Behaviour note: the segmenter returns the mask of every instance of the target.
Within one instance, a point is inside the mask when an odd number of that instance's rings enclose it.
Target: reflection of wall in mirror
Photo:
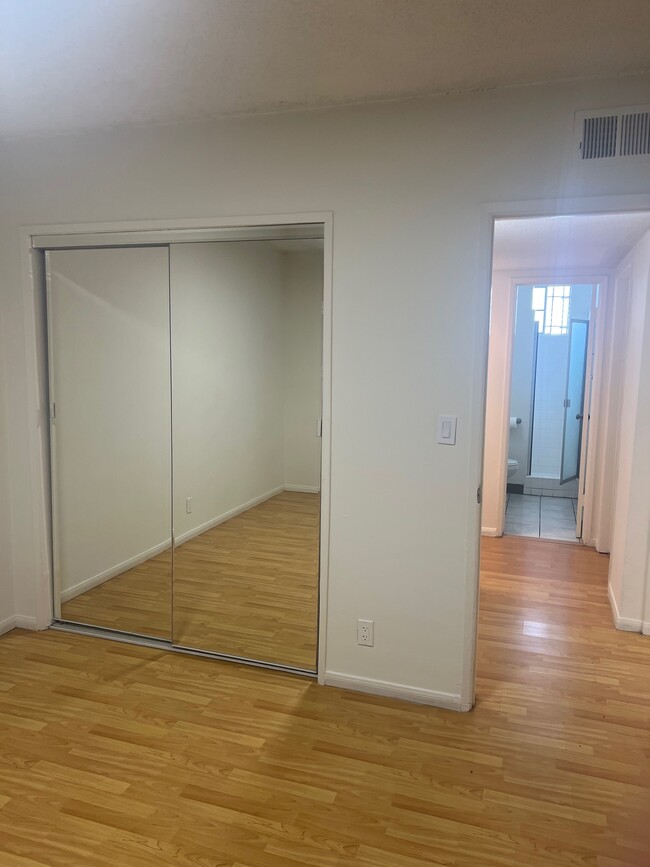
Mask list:
[[[316,422],[320,414],[322,335],[322,251],[288,252],[270,243],[239,242],[171,246],[174,391],[174,452],[175,536],[177,545],[286,489],[318,491],[320,475],[320,440],[316,435]],[[187,497],[193,501],[190,515],[185,506]]]
[[[169,332],[167,287],[168,251],[158,248],[59,250],[48,253],[50,294],[49,315],[51,337],[50,352],[53,395],[57,408],[53,443],[56,486],[54,492],[57,526],[55,542],[63,603],[168,548],[171,534],[170,483],[170,453]]]
[[[323,292],[323,256],[321,251],[307,251],[298,253],[285,253],[284,325],[284,484],[286,489],[316,492],[320,491],[321,440],[316,437],[316,425],[321,413],[322,393],[322,314]]]

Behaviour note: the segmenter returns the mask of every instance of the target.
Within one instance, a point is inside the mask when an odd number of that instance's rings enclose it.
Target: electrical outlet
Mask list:
[[[186,510],[186,514],[191,514],[192,512],[192,498],[190,497],[186,499],[185,504]]]
[[[359,619],[357,622],[357,642],[359,645],[370,646],[374,646],[374,621]]]

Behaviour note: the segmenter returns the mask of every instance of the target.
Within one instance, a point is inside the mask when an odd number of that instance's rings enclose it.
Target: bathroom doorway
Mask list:
[[[508,470],[504,523],[504,534],[574,542],[581,538],[584,506],[580,496],[580,478],[584,473],[584,460],[588,450],[590,412],[584,410],[591,398],[590,387],[593,380],[593,342],[590,338],[597,313],[599,284],[540,280],[531,283],[517,283],[515,289],[515,325],[509,409]]]

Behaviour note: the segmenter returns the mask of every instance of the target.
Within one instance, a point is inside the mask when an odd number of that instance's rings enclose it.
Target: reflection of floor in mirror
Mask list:
[[[171,633],[171,551],[168,550],[145,562],[62,604],[61,615],[63,620],[146,635],[169,640]]]
[[[181,645],[303,668],[316,668],[320,496],[316,494],[286,491],[184,543],[174,554],[174,642]]]
[[[176,550],[174,560],[174,638],[175,644],[303,668],[316,668],[320,496],[316,494],[284,492],[186,542]],[[66,620],[170,639],[170,552],[166,552],[62,604],[62,618]]]

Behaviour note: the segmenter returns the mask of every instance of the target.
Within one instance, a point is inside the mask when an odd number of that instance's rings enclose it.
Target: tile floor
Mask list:
[[[551,497],[521,494],[508,494],[505,518],[505,534],[576,542],[576,516],[577,500],[566,497]]]

